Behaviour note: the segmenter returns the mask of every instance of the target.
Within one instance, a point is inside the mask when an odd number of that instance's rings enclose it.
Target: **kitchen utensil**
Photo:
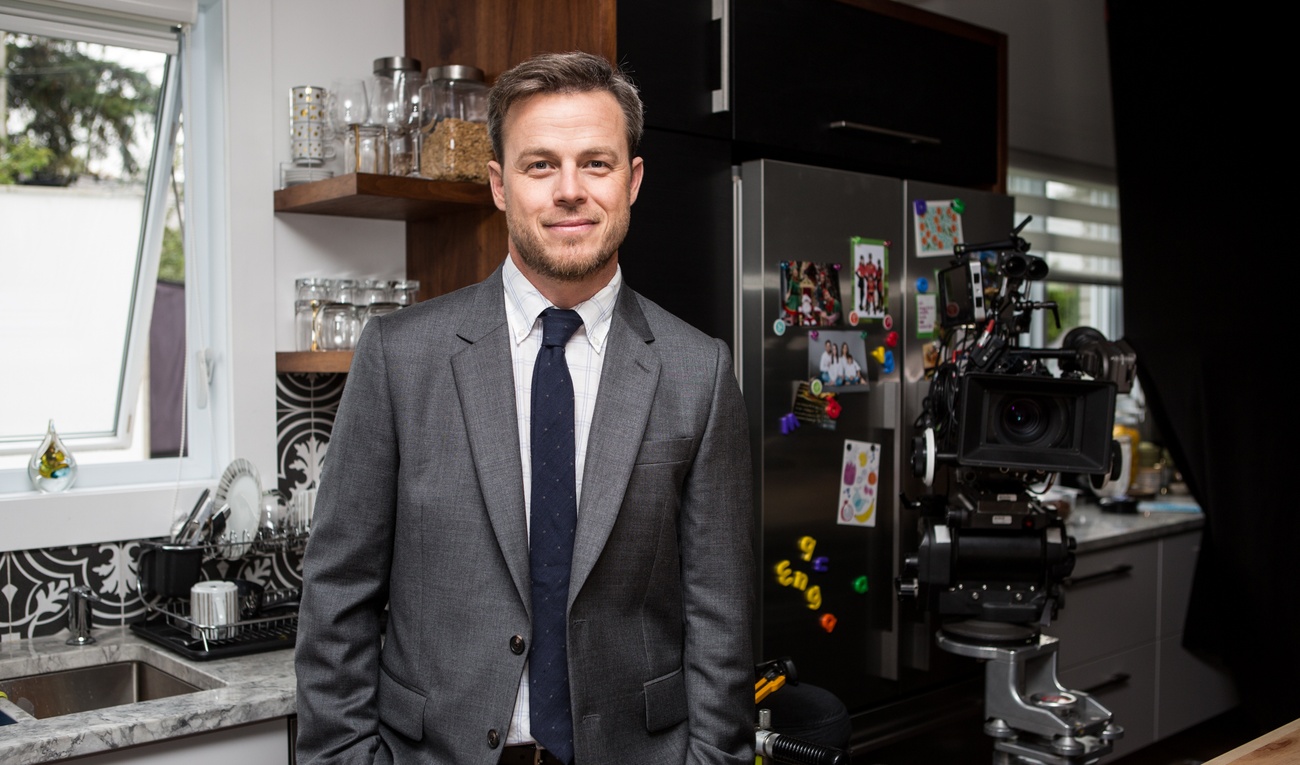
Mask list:
[[[240,558],[248,552],[256,538],[258,525],[261,517],[261,502],[262,490],[260,476],[255,466],[249,460],[238,458],[230,463],[223,474],[214,496],[218,505],[229,505],[229,511],[224,529],[217,531],[212,541],[221,543],[221,554],[228,559]]]
[[[241,604],[238,585],[233,581],[212,580],[195,583],[191,588],[190,593],[190,620],[195,623],[191,627],[192,637],[210,640],[226,639],[236,636],[240,630],[239,621]]]
[[[184,597],[200,579],[204,548],[177,544],[146,543],[142,544],[138,565],[140,593],[144,598],[154,595],[166,598]]]
[[[269,616],[273,612],[285,610],[298,609],[301,595],[301,588],[286,588],[286,589],[266,591],[262,596],[260,612],[261,616]]]
[[[215,510],[208,518],[204,525],[201,535],[200,543],[207,546],[215,546],[226,532],[231,509],[229,504],[225,504]]]
[[[173,544],[182,544],[181,537],[185,530],[196,517],[211,494],[211,489],[204,488],[199,496],[189,514],[176,525],[174,526],[170,538]]]
[[[252,619],[258,617],[263,607],[263,600],[265,589],[261,584],[245,579],[235,579],[230,581],[235,582],[238,593],[240,619]]]
[[[278,489],[268,489],[262,493],[261,510],[258,529],[258,537],[265,539],[273,538],[280,530],[284,522],[287,511],[285,502],[281,493]]]
[[[210,522],[212,513],[216,510],[215,498],[208,494],[195,508],[175,542],[179,545],[197,545],[205,543],[204,532]]]

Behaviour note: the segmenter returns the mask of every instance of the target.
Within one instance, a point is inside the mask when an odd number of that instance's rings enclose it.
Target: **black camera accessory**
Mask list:
[[[962,377],[961,412],[959,427],[957,463],[964,466],[1097,474],[1109,472],[1116,386],[1108,381],[1073,380],[1060,378],[972,373]]]

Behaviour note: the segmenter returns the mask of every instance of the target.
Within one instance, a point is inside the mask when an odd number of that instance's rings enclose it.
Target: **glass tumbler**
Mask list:
[[[350,125],[345,137],[345,173],[356,173],[387,174],[389,166],[388,157],[387,135],[384,126],[375,124]]]
[[[317,345],[316,322],[318,311],[325,301],[317,300],[296,300],[295,305],[295,346],[297,351],[313,351],[318,350]]]
[[[362,280],[355,294],[354,304],[364,306],[380,302],[389,302],[389,282],[377,279]]]
[[[349,303],[355,303],[355,297],[359,284],[358,280],[345,278],[335,279],[329,300],[332,302]]]
[[[392,301],[402,306],[408,306],[417,302],[417,296],[420,284],[418,280],[393,281],[389,286]]]
[[[323,305],[318,311],[316,325],[317,349],[323,351],[333,351],[350,350],[354,348],[356,335],[359,329],[354,308],[351,304],[331,302]]]
[[[395,312],[403,306],[394,302],[376,302],[364,307],[362,311],[361,327],[362,331],[371,318]]]
[[[333,280],[325,278],[297,278],[295,284],[297,293],[296,300],[329,300],[331,291],[333,287]]]

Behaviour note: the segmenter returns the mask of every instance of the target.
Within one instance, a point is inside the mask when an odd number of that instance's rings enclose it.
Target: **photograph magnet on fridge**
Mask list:
[[[816,340],[808,343],[808,370],[810,378],[820,380],[824,389],[833,393],[867,392],[869,388],[866,345],[862,331],[822,331]]]
[[[781,316],[787,325],[821,327],[840,325],[844,314],[838,274],[840,265],[807,261],[785,261],[780,264],[780,276]]]
[[[853,304],[851,308],[858,320],[884,319],[888,306],[888,266],[889,244],[884,240],[859,237],[851,237],[851,253],[853,273]]]

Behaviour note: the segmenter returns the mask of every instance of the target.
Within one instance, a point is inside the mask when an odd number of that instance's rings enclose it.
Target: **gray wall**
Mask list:
[[[898,0],[926,10],[1007,34],[1009,66],[1008,81],[1008,141],[1014,164],[1034,164],[1034,159],[1054,160],[1067,166],[1078,165],[1114,176],[1115,152],[1104,0]]]

